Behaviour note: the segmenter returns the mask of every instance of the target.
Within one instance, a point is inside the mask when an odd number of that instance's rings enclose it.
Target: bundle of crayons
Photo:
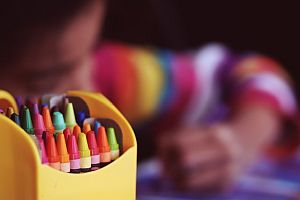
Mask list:
[[[49,105],[45,104],[40,105],[36,102],[26,102],[25,104],[21,104],[20,98],[17,99],[20,115],[16,114],[12,107],[8,107],[6,113],[0,109],[0,113],[4,114],[25,130],[33,140],[38,148],[41,158],[42,163],[58,170],[69,173],[82,173],[96,170],[107,165],[118,158],[120,154],[119,147],[114,128],[102,126],[100,122],[93,118],[86,118],[85,113],[83,112],[79,112],[75,115],[73,104],[69,102],[67,98],[64,99],[64,113],[60,112],[58,106],[53,106],[50,113]]]

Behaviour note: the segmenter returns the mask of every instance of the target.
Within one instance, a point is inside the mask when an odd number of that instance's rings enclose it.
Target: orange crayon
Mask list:
[[[73,130],[73,134],[76,138],[77,142],[78,141],[78,137],[81,132],[81,129],[79,125],[75,125],[77,126],[74,126]]]
[[[99,148],[100,156],[100,167],[103,167],[107,165],[111,162],[111,157],[110,148],[107,137],[106,132],[104,127],[102,126],[103,127],[99,127],[98,132],[97,140]]]
[[[70,171],[70,164],[69,155],[67,149],[65,138],[64,134],[63,133],[59,133],[57,137],[57,150],[59,155],[60,163],[60,169],[61,171],[69,173]]]
[[[49,109],[47,106],[44,106],[42,110],[42,113],[45,127],[47,132],[51,133],[49,134],[54,134],[55,130],[54,126],[53,125]]]
[[[91,125],[89,123],[85,123],[83,127],[83,131],[86,135],[90,130],[91,132]]]

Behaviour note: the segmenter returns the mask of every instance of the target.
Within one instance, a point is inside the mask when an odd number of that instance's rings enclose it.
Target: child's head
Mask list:
[[[1,69],[0,76],[0,88],[5,89],[15,94],[22,95],[36,95],[46,92],[60,92],[69,89],[86,89],[90,88],[89,75],[89,57],[92,49],[97,39],[99,29],[103,15],[103,9],[104,5],[103,0],[52,0],[46,1],[30,0],[22,1],[15,3],[8,2],[1,6],[0,11],[4,16],[2,26],[0,33],[0,51],[1,55],[0,60]]]

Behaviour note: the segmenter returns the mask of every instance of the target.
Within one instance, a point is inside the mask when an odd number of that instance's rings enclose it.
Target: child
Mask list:
[[[32,1],[20,2],[21,6],[2,6],[8,22],[1,33],[1,67],[0,88],[18,95],[38,95],[46,93],[61,92],[71,89],[100,90],[114,102],[132,122],[140,124],[149,121],[156,125],[155,132],[162,131],[167,132],[157,139],[158,152],[163,161],[167,174],[181,187],[191,189],[223,188],[236,179],[243,169],[268,146],[274,143],[281,131],[282,119],[292,118],[296,110],[296,103],[288,82],[287,76],[278,64],[267,58],[257,55],[237,57],[218,45],[209,46],[197,52],[180,54],[150,51],[133,47],[129,48],[121,45],[107,44],[95,53],[95,65],[92,69],[91,56],[103,16],[105,2],[99,0],[51,1],[40,4]],[[224,113],[212,120],[210,114],[220,110],[215,108],[221,108],[230,114]],[[146,151],[146,147],[139,145],[140,151]]]

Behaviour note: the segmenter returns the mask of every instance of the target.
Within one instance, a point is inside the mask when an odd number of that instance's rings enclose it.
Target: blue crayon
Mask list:
[[[86,116],[85,112],[80,112],[76,113],[76,121],[78,125],[82,128],[83,127],[83,123],[86,117]]]
[[[101,123],[99,121],[95,121],[94,124],[94,130],[96,137],[98,134],[98,128],[101,127]]]
[[[11,116],[11,120],[13,121],[20,126],[21,126],[21,123],[19,115],[18,115],[15,113],[14,112]]]

